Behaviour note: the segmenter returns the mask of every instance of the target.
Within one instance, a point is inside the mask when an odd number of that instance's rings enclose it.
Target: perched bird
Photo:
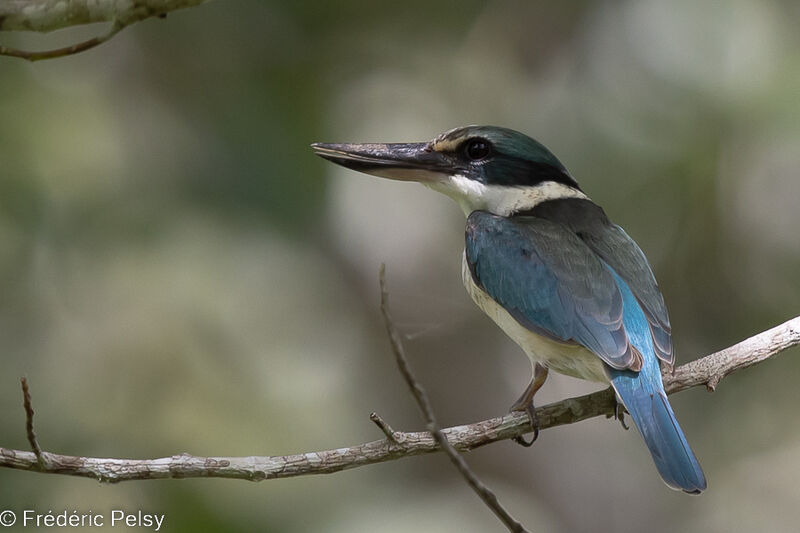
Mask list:
[[[467,215],[465,248],[462,267],[463,281],[473,301],[525,351],[534,365],[533,380],[511,410],[527,410],[536,429],[533,396],[546,380],[548,369],[579,378],[610,384],[640,432],[665,483],[671,488],[698,494],[706,488],[705,476],[675,417],[664,390],[660,370],[660,361],[671,367],[674,361],[669,316],[649,263],[638,245],[592,201],[560,162],[544,145],[519,132],[495,126],[469,126],[446,131],[429,142],[384,144],[312,144],[317,155],[353,170],[401,181],[415,181],[453,198]]]

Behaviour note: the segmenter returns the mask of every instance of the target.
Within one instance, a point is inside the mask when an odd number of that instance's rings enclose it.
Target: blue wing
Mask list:
[[[563,224],[573,232],[626,282],[644,313],[648,321],[657,357],[671,366],[674,360],[671,338],[671,328],[668,313],[661,293],[649,264],[644,254],[638,246],[623,229],[610,221],[601,207],[588,200],[582,199],[562,199],[543,202],[529,212],[534,216]]]
[[[641,365],[641,357],[631,345],[624,328],[622,317],[622,296],[609,269],[576,235],[560,224],[533,217],[507,218],[476,210],[468,217],[466,229],[466,258],[475,283],[484,290],[526,328],[554,340],[581,344],[603,359],[611,367],[619,369],[631,368],[637,370]]]
[[[467,220],[465,254],[474,282],[485,291],[527,329],[556,340],[581,344],[607,363],[606,372],[617,394],[629,412],[650,451],[659,472],[668,486],[696,494],[706,488],[705,477],[675,418],[663,388],[653,322],[625,280],[580,237],[564,224],[532,216],[503,217],[476,210]]]

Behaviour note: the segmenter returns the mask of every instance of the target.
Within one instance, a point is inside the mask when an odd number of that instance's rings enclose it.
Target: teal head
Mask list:
[[[386,178],[405,181],[416,181],[455,199],[466,213],[479,209],[483,209],[503,215],[531,208],[541,201],[566,197],[585,198],[578,185],[562,164],[545,146],[526,135],[507,128],[492,126],[468,126],[450,130],[427,142],[379,144],[332,144],[318,143],[311,145],[316,153],[326,159],[351,169]]]

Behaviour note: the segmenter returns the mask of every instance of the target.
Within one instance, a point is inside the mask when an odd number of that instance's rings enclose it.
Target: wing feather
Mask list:
[[[466,257],[474,281],[526,328],[554,340],[579,343],[596,354],[612,367],[619,369],[641,367],[641,357],[631,345],[623,324],[623,307],[622,296],[611,272],[599,257],[576,235],[562,224],[530,216],[506,218],[477,210],[468,217],[466,232]]]

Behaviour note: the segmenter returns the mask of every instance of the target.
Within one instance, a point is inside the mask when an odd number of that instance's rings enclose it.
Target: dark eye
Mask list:
[[[483,139],[473,139],[466,142],[465,153],[468,158],[473,161],[479,161],[488,157],[491,152],[491,144]]]

